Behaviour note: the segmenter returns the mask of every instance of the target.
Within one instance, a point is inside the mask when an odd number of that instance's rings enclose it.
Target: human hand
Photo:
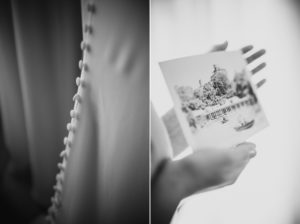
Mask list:
[[[197,151],[191,155],[183,159],[182,163],[184,168],[191,176],[194,181],[195,186],[190,186],[191,191],[187,193],[189,194],[197,193],[195,191],[205,191],[212,188],[218,188],[233,184],[236,181],[240,174],[248,163],[250,159],[256,156],[255,144],[251,143],[243,143],[225,150],[213,149],[202,149]],[[200,178],[197,181],[197,176]]]
[[[164,166],[159,176],[155,181],[151,183],[152,188],[151,193],[151,198],[152,221],[157,224],[162,223],[167,223],[171,220],[172,215],[178,204],[182,199],[191,195],[197,192],[207,191],[209,189],[223,187],[234,183],[250,160],[252,158],[256,155],[255,145],[251,143],[244,143],[226,150],[208,149],[202,149],[183,159],[178,161],[167,162]]]
[[[214,188],[220,188],[232,184],[236,181],[240,174],[248,163],[250,159],[256,156],[255,145],[250,143],[245,143],[226,150],[204,149],[198,150],[191,155],[181,160],[167,162],[163,167],[155,179],[155,181],[151,183],[152,189],[151,203],[152,209],[152,221],[155,223],[166,223],[170,221],[172,215],[178,204],[182,199],[191,195],[197,192],[202,192]],[[259,50],[246,58],[247,63],[250,64],[265,54],[265,50]],[[225,43],[216,46],[210,51],[225,51],[228,46],[227,40]],[[250,71],[254,75],[266,66],[266,63],[261,63]],[[250,45],[241,48],[241,52],[245,54],[249,52],[254,48]],[[259,88],[267,81],[263,79],[255,85]],[[170,116],[175,115],[173,107],[170,112],[166,113]],[[174,124],[171,125],[174,129]]]

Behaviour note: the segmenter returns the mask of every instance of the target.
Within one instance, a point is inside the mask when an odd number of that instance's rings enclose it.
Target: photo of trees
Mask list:
[[[194,88],[190,86],[175,86],[175,89],[181,101],[181,109],[185,114],[190,127],[196,130],[198,126],[203,127],[210,120],[214,120],[217,118],[221,118],[221,123],[225,123],[229,120],[225,116],[230,112],[247,105],[250,106],[254,105],[257,101],[256,95],[254,93],[251,85],[246,75],[246,71],[244,70],[235,73],[232,80],[229,80],[226,69],[221,68],[216,65],[213,65],[212,72],[210,80],[204,83],[200,79],[197,86]]]
[[[250,83],[246,77],[246,74],[244,70],[240,72],[236,72],[233,80],[231,82],[229,79],[226,70],[217,66],[218,65],[213,65],[213,69],[212,74],[210,77],[210,81],[203,83],[199,79],[199,85],[195,88],[188,86],[176,86],[175,88],[182,103],[182,110],[184,111],[189,110],[193,111],[198,110],[203,110],[208,107],[225,104],[227,100],[233,97],[243,98],[248,95],[255,97]]]

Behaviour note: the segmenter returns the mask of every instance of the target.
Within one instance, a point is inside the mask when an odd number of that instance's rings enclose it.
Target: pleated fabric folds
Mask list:
[[[59,153],[63,147],[62,137],[66,134],[65,125],[67,121],[72,103],[71,98],[76,86],[73,81],[78,72],[77,63],[81,53],[78,44],[82,38],[81,17],[81,7],[79,1],[39,1],[35,0],[23,1],[2,1],[0,9],[0,50],[0,76],[1,80],[0,84],[1,110],[5,143],[10,156],[4,177],[3,188],[11,203],[25,214],[30,206],[36,206],[43,209],[50,205],[50,198],[53,193],[52,187],[55,182],[55,175],[58,171],[57,164],[59,160]]]

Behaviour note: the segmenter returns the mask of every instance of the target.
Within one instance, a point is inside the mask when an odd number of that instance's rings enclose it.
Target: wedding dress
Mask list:
[[[1,30],[0,46],[3,53],[0,57],[1,73],[0,92],[1,114],[3,122],[4,139],[10,155],[8,168],[18,175],[26,170],[30,173],[31,179],[28,189],[24,194],[30,199],[30,203],[24,203],[15,187],[10,181],[4,181],[7,195],[14,196],[17,204],[30,216],[37,215],[37,209],[31,209],[32,204],[43,209],[49,207],[46,217],[48,221],[58,223],[147,223],[149,207],[149,81],[149,21],[148,2],[135,0],[128,1],[116,0],[82,0],[81,5],[74,1],[33,1],[7,1],[5,7],[1,8],[0,18]],[[80,65],[81,71],[77,67],[77,63],[80,58],[80,44],[82,39],[82,56]],[[17,176],[6,174],[9,178]],[[82,23],[83,38],[81,36],[81,27]],[[82,19],[80,20],[80,6]]]
[[[50,216],[59,223],[83,223],[87,220],[91,223],[148,223],[149,150],[148,152],[149,142],[149,97],[148,20],[148,5],[140,1],[123,2],[119,0],[96,1],[82,0],[83,41],[81,45],[83,52],[83,57],[79,64],[81,71],[81,77],[77,79],[78,90],[74,97],[75,103],[73,114],[70,125],[73,127],[65,141],[66,148],[62,156],[61,171],[58,175],[57,185],[52,207],[50,207]],[[53,221],[48,215],[48,220]]]

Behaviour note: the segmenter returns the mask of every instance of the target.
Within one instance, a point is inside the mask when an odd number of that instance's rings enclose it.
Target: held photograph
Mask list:
[[[187,57],[159,63],[173,99],[177,116],[187,140],[194,150],[206,147],[232,146],[246,140],[260,130],[267,126],[268,123],[263,110],[256,94],[255,87],[251,82],[250,74],[247,70],[245,62],[240,52],[221,52],[204,55]]]

